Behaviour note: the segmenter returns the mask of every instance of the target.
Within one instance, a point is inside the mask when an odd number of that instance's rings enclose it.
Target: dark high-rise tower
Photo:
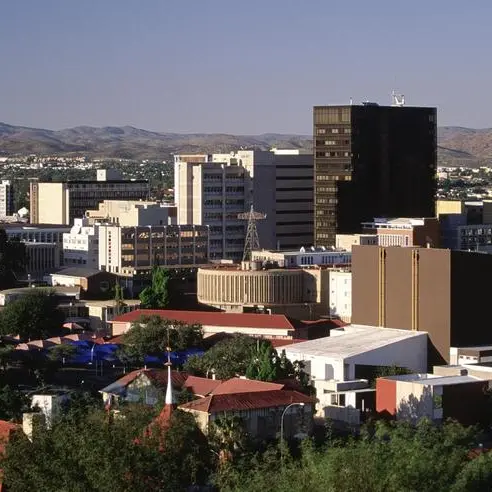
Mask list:
[[[436,174],[437,157],[436,128],[437,112],[435,108],[395,106],[380,106],[374,103],[365,103],[361,105],[337,106],[315,106],[313,111],[314,121],[315,205],[315,244],[319,246],[334,245],[336,233],[354,233],[359,231],[361,222],[371,220],[375,217],[433,217],[435,212]]]

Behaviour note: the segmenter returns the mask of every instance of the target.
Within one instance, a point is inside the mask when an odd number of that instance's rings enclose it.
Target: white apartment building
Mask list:
[[[335,251],[322,247],[310,247],[308,248],[302,247],[298,250],[294,251],[287,251],[265,250],[253,251],[252,256],[252,261],[269,261],[278,263],[279,267],[293,268],[298,267],[323,266],[346,266],[351,264],[352,253],[349,251]]]
[[[330,291],[329,298],[330,315],[338,317],[343,321],[349,323],[351,322],[352,306],[352,273],[347,270],[330,270],[329,275],[329,287]]]
[[[94,224],[90,225],[87,218],[74,219],[74,224],[69,233],[63,233],[63,258],[64,266],[68,267],[73,266],[79,266],[96,269],[99,267],[98,254],[99,256],[99,249],[98,224]]]
[[[175,198],[178,209],[178,223],[210,225],[211,258],[240,260],[243,254],[246,222],[237,219],[238,214],[249,210],[252,204],[256,211],[266,215],[265,219],[256,222],[261,246],[268,248],[282,248],[297,247],[302,244],[313,244],[313,155],[302,154],[297,150],[258,151],[242,150],[225,154],[175,155]]]
[[[11,180],[2,180],[0,184],[0,217],[5,217],[13,215],[14,211],[14,199],[13,186]]]
[[[63,182],[40,182],[34,179],[30,184],[30,222],[34,224],[38,223],[55,224],[72,224],[74,219],[84,216],[86,210],[93,209],[98,206],[99,202],[112,199],[119,200],[147,200],[149,193],[149,182],[145,180],[124,180],[117,171],[110,171],[98,170],[97,180],[82,180]]]

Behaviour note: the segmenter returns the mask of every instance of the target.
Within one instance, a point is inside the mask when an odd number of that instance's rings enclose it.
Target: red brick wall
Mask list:
[[[396,391],[397,387],[396,384],[397,382],[393,380],[381,378],[376,379],[376,411],[384,415],[389,415],[394,416],[396,413]]]

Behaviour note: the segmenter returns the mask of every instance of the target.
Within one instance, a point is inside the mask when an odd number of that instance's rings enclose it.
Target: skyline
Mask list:
[[[221,133],[245,135],[268,133],[286,133],[310,135],[312,131],[312,107],[316,105],[357,103],[365,99],[389,105],[392,89],[405,94],[408,105],[438,106],[439,126],[492,127],[492,102],[483,97],[492,81],[492,70],[477,65],[476,60],[487,60],[488,22],[492,9],[490,2],[477,0],[471,10],[459,2],[438,0],[429,5],[422,0],[405,7],[381,0],[376,5],[354,0],[335,5],[314,0],[306,7],[294,2],[272,0],[268,3],[252,0],[247,5],[217,0],[209,4],[170,0],[165,3],[149,0],[139,6],[127,0],[99,2],[70,3],[59,0],[16,0],[3,5],[3,22],[0,31],[0,59],[2,70],[0,81],[0,120],[8,124],[57,130],[77,126],[130,126],[166,133]]]

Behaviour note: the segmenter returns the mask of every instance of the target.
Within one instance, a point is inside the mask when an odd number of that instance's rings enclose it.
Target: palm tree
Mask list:
[[[214,421],[210,429],[209,434],[210,439],[213,448],[216,448],[220,464],[224,464],[233,460],[236,453],[244,448],[247,438],[242,419],[237,416],[228,416],[226,415]]]

